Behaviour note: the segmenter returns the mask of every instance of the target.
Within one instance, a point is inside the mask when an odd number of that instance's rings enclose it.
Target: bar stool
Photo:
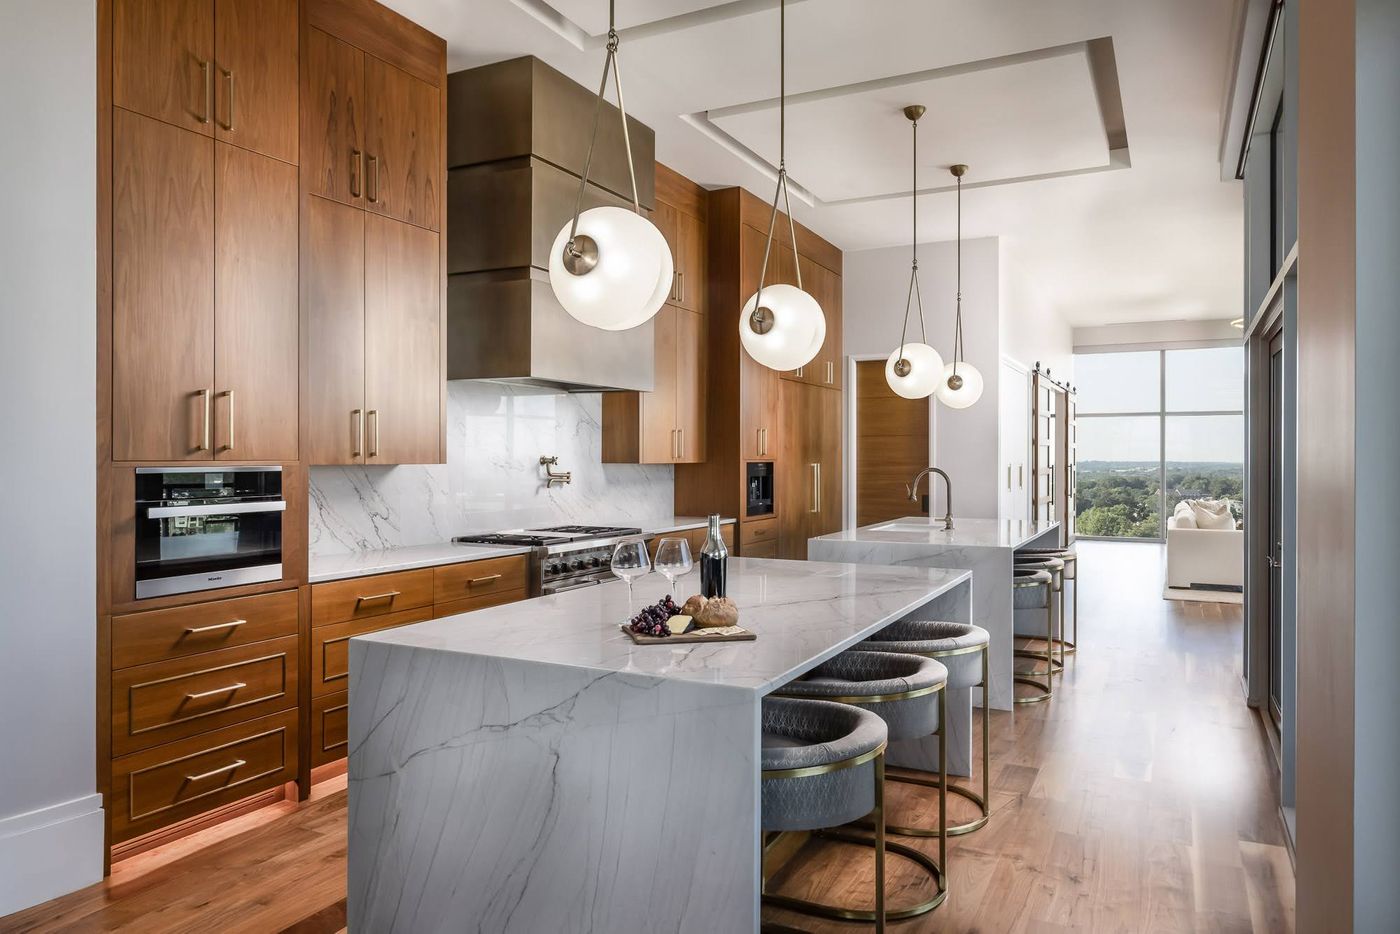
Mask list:
[[[855,650],[842,653],[815,668],[805,677],[782,686],[775,694],[782,698],[834,702],[872,713],[884,720],[888,740],[912,739],[938,735],[940,763],[939,808],[940,829],[946,822],[946,778],[945,689],[948,673],[940,662],[913,655]],[[885,909],[885,917],[891,920],[911,918],[931,911],[946,899],[946,833],[939,831],[939,857],[936,863],[918,849],[884,841],[884,849],[906,857],[922,868],[937,889],[930,899],[907,908]],[[770,903],[823,917],[850,920],[874,920],[874,913],[772,895]],[[873,844],[867,837],[847,831],[824,830],[818,836],[864,845]],[[883,809],[874,817],[876,834],[883,839],[886,830]],[[880,767],[881,782],[885,776],[883,755]]]
[[[1053,693],[1054,661],[1053,657],[1054,615],[1053,578],[1048,570],[1023,568],[1014,568],[1013,579],[1013,609],[1044,609],[1046,614],[1045,650],[1044,655],[1026,650],[1015,650],[1014,655],[1018,657],[1037,659],[1045,662],[1045,669],[1014,672],[1013,682],[1036,688],[1039,693],[1013,697],[1016,704],[1038,703],[1049,700]]]
[[[1059,647],[1060,655],[1059,660],[1052,660],[1051,668],[1054,674],[1062,673],[1064,666],[1064,645],[1063,640],[1064,600],[1063,576],[1065,564],[1060,558],[1042,555],[1024,555],[1018,553],[1014,559],[1014,567],[1019,570],[1043,570],[1050,573],[1052,596],[1058,602],[1058,615],[1053,632],[1058,633],[1050,638],[1051,648]],[[1014,654],[1019,657],[1041,658],[1039,653],[1017,650]]]
[[[948,785],[947,790],[974,802],[980,808],[980,816],[969,821],[949,826],[946,834],[953,836],[970,833],[986,825],[990,816],[990,776],[989,632],[970,623],[933,620],[903,620],[892,624],[858,645],[855,649],[902,653],[937,659],[948,671],[947,687],[952,689],[982,687],[982,794],[960,785]],[[927,772],[916,776],[886,774],[888,780],[940,788],[940,779]],[[934,836],[938,831],[895,826],[887,823],[887,831],[903,835]]]
[[[1061,625],[1060,627],[1061,655],[1075,654],[1077,650],[1077,620],[1078,616],[1077,601],[1077,553],[1072,545],[1064,548],[1024,548],[1015,553],[1018,559],[1023,555],[1030,557],[1056,557],[1065,563],[1061,579],[1062,592],[1068,582],[1073,582],[1070,623],[1074,637],[1068,639],[1064,638],[1066,625],[1065,609],[1063,595],[1060,602]]]

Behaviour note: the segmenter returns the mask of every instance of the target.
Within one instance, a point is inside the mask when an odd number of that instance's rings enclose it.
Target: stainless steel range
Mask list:
[[[618,542],[641,535],[642,530],[638,528],[574,525],[561,525],[550,527],[454,537],[452,542],[467,544],[524,546],[531,547],[532,561],[531,586],[533,595],[547,595],[599,584],[616,578],[610,567],[613,550]]]

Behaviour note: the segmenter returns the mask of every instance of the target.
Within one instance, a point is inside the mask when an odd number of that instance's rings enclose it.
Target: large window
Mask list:
[[[1242,500],[1244,431],[1243,416],[1243,348],[1231,346],[1193,349],[1076,354],[1078,489],[1076,507],[1078,533],[1090,537],[1162,539],[1166,516],[1181,499],[1230,499],[1238,508]]]

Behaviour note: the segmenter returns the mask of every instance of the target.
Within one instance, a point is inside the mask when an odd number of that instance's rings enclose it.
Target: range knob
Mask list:
[[[563,569],[560,564],[556,562],[557,563],[551,563],[547,568],[547,572],[551,574],[559,574]]]
[[[585,566],[584,560],[580,558],[581,559],[575,559],[571,564],[572,570],[582,570]]]
[[[589,566],[593,568],[599,568],[602,564],[601,557],[595,556],[589,560]]]

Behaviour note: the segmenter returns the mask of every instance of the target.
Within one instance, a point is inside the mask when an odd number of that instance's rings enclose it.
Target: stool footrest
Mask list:
[[[926,914],[939,906],[947,897],[947,880],[944,872],[933,859],[917,849],[887,840],[884,845],[886,852],[903,856],[918,865],[934,882],[937,891],[930,899],[912,906],[901,908],[886,908],[886,920],[902,920]],[[877,918],[874,910],[848,908],[781,895],[765,893],[762,897],[762,903],[810,915],[836,920],[861,921],[873,921]],[[813,837],[875,848],[876,841],[861,834],[843,830],[821,830],[813,832]]]

